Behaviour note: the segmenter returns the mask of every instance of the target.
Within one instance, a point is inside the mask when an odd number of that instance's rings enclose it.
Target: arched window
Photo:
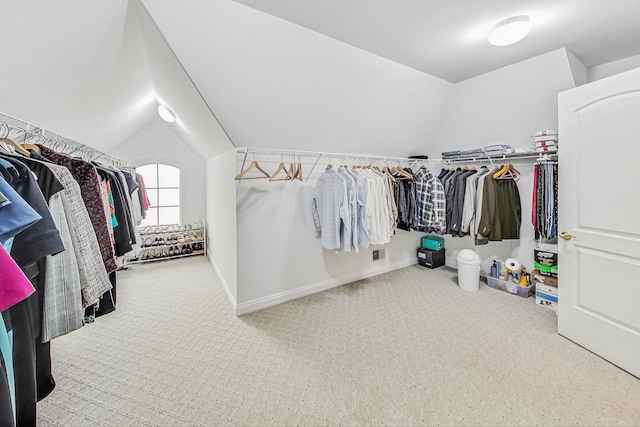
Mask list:
[[[165,164],[148,164],[136,168],[136,172],[143,177],[149,200],[149,209],[140,226],[171,224],[177,224],[181,223],[181,196],[180,192],[181,176],[181,172],[180,168]]]

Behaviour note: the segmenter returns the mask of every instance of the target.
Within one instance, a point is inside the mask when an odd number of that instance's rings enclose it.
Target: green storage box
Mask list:
[[[437,251],[444,249],[444,238],[439,236],[431,235],[426,235],[428,236],[423,236],[422,241],[422,248]]]

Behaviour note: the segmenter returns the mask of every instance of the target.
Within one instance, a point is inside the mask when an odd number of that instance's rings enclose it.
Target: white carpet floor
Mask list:
[[[237,318],[233,313],[209,262],[203,257],[134,265],[132,270],[118,273],[118,310],[52,343],[53,371],[58,384],[54,392],[38,405],[40,426],[58,426],[319,425],[640,425],[640,380],[558,335],[556,313],[536,306],[533,298],[524,299],[482,286],[477,294],[464,293],[456,286],[455,272],[414,266],[316,294]]]

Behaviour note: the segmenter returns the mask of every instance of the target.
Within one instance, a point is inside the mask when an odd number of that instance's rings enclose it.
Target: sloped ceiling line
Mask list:
[[[143,3],[139,0],[132,0],[137,8],[139,22],[146,48],[152,84],[158,100],[166,103],[178,115],[178,122],[172,124],[174,131],[193,149],[206,159],[235,146],[230,136],[216,115],[212,107],[206,100],[149,12]]]
[[[149,14],[197,87],[199,92],[213,109],[236,145],[315,151],[345,151],[398,156],[424,153],[425,148],[434,138],[452,87],[451,83],[273,16],[231,1],[194,1],[179,4],[169,0],[141,0]]]

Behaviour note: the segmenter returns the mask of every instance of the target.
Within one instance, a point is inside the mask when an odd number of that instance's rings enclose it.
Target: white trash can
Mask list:
[[[478,292],[479,288],[479,283],[481,264],[481,258],[477,253],[469,249],[464,249],[459,252],[457,256],[458,276],[458,284],[461,289],[468,292]]]

